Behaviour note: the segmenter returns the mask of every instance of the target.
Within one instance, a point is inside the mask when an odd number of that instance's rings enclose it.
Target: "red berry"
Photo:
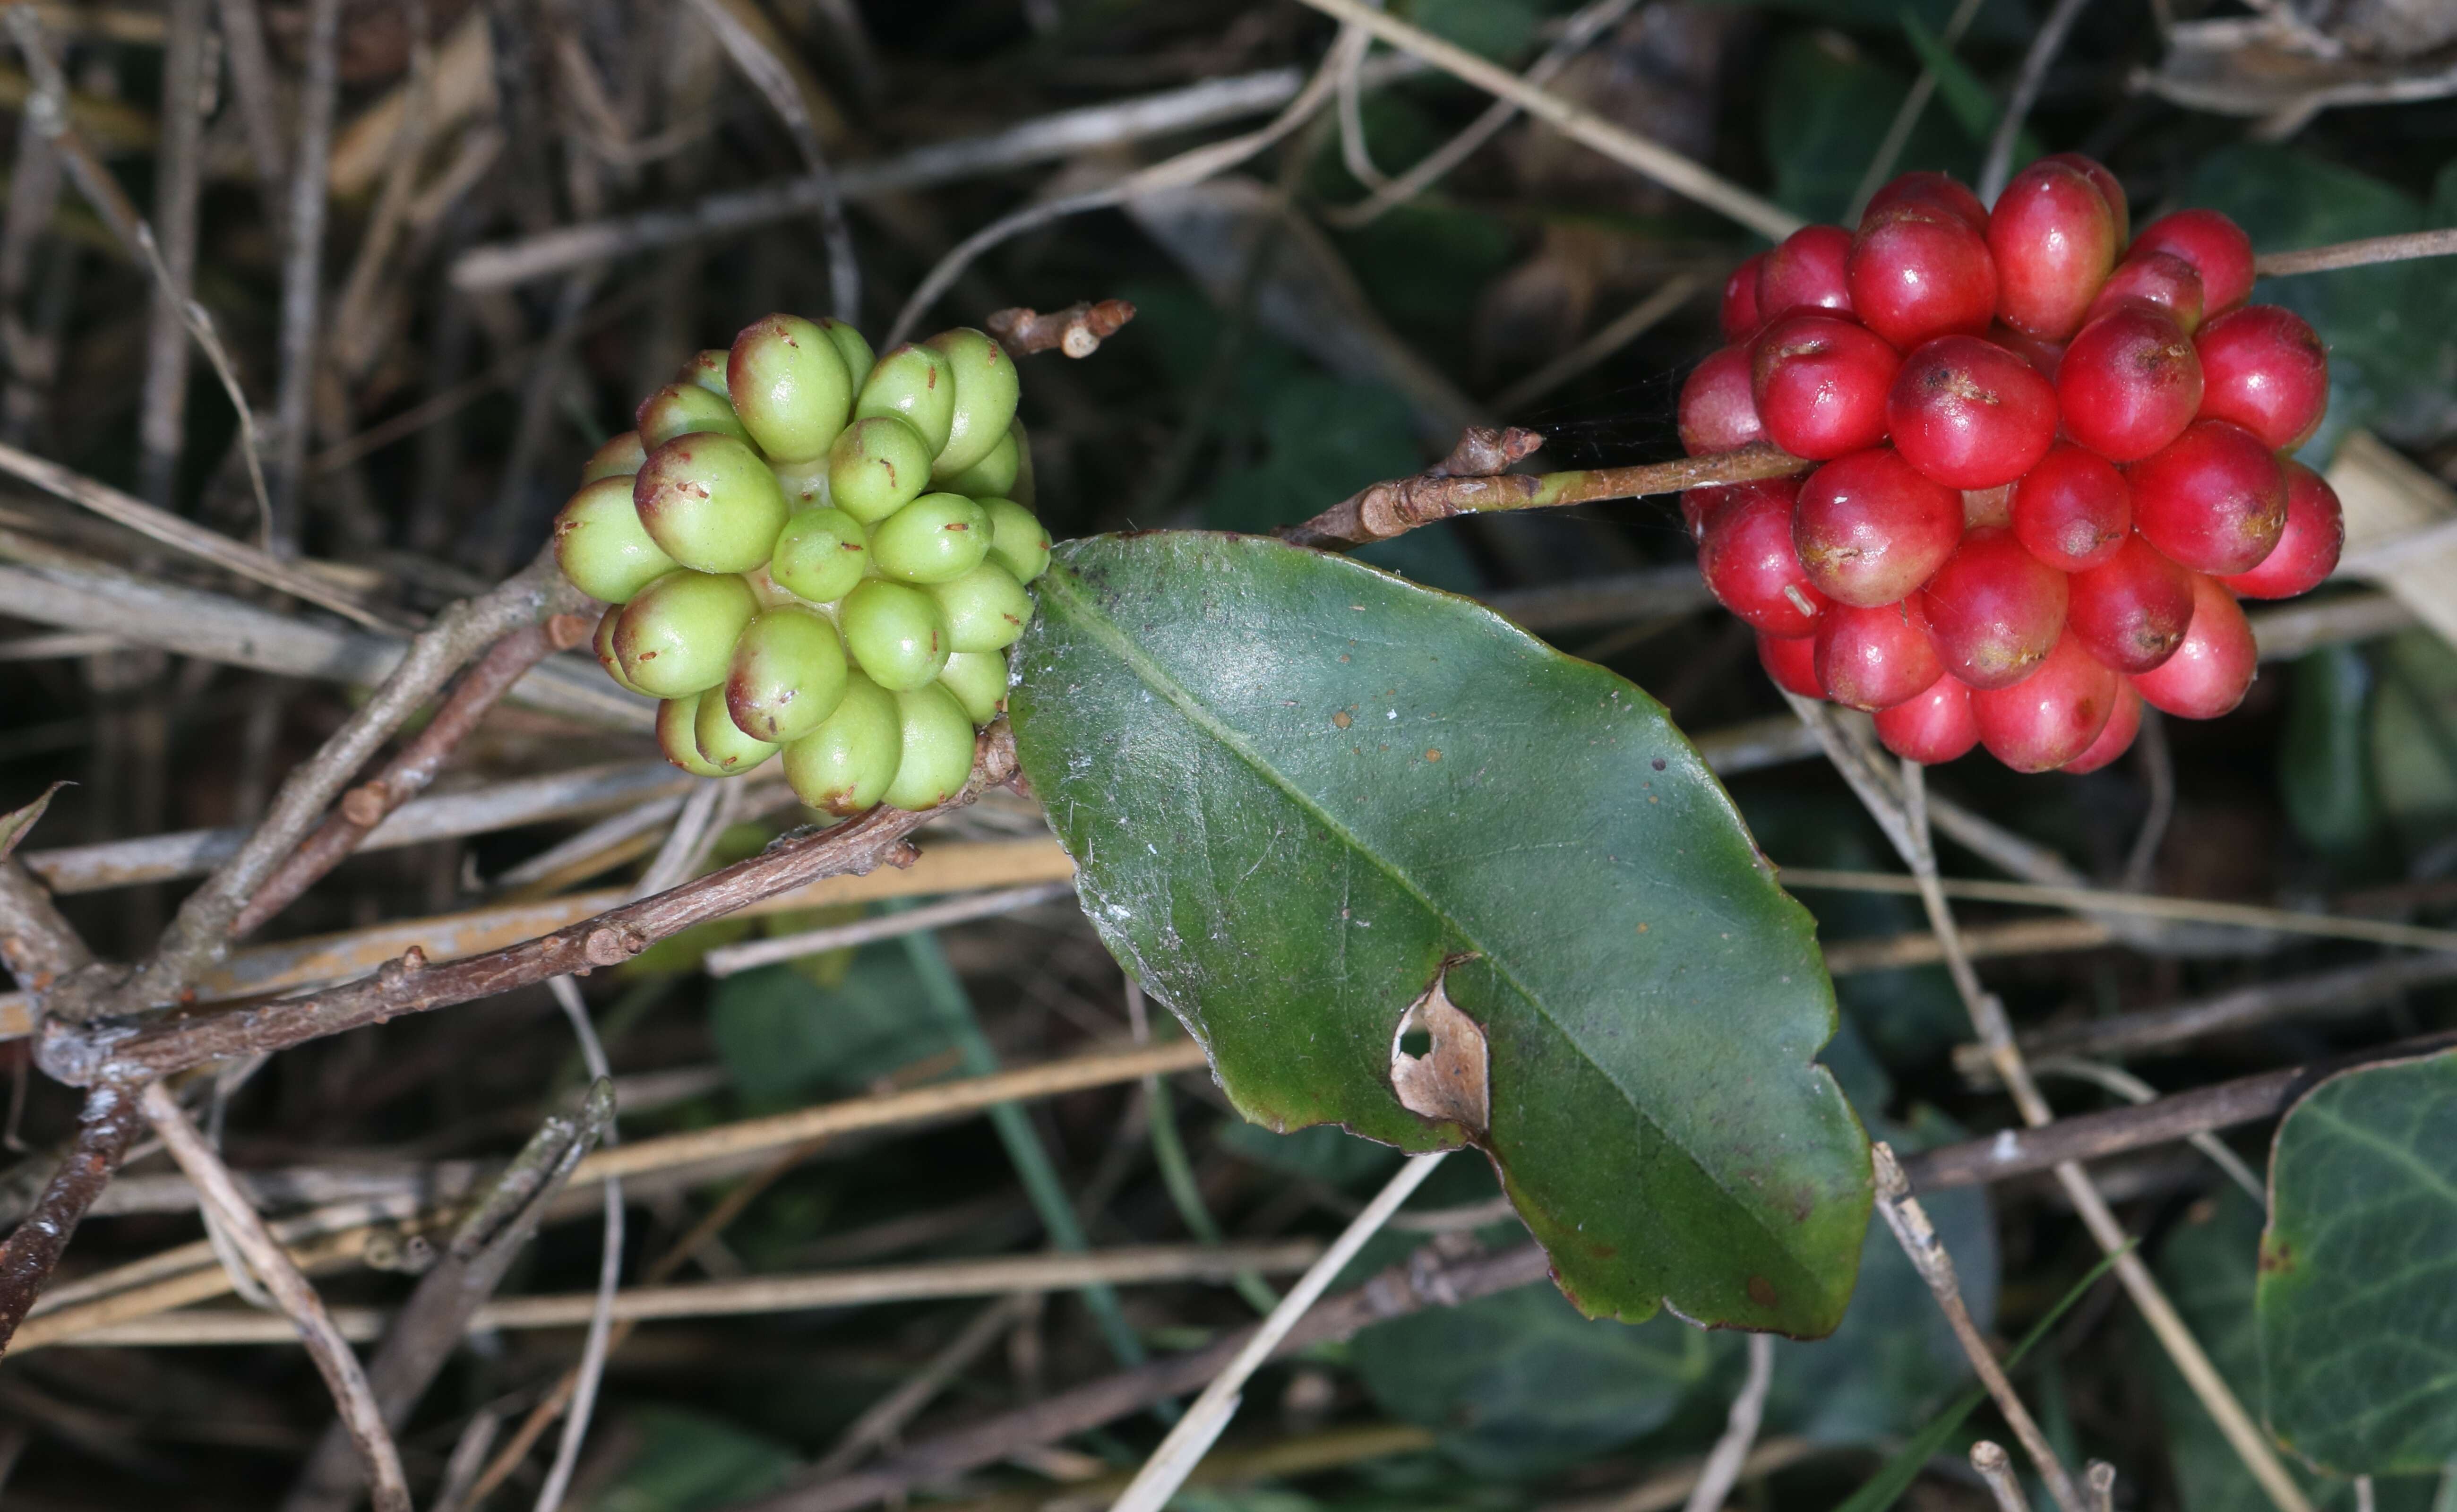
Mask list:
[[[1899,757],[1928,765],[1939,765],[1964,756],[1978,742],[1979,731],[1972,711],[1972,694],[1967,686],[1949,674],[1940,676],[1929,689],[1906,701],[1875,713],[1874,728],[1885,748]]]
[[[2061,444],[2054,447],[2013,487],[2011,504],[2012,528],[2023,546],[2043,563],[2066,572],[2080,571],[2108,561],[2116,554],[2132,529],[2130,491],[2122,474],[2111,463],[2082,447]]]
[[[1798,313],[1770,324],[1752,343],[1752,388],[1767,439],[1797,456],[1825,461],[1878,444],[1886,433],[1885,399],[1900,364],[1895,351],[1874,334],[1846,319]]]
[[[2105,726],[2096,740],[2079,756],[2065,763],[2059,770],[2072,775],[2084,775],[2104,768],[2125,753],[2131,747],[2140,729],[2144,706],[2142,698],[2130,680],[2119,675],[2116,679],[2116,703]]]
[[[1986,238],[1970,223],[1948,211],[1909,205],[1865,219],[1851,250],[1847,272],[1853,312],[1863,323],[1903,351],[1930,339],[1951,334],[1975,334],[1986,329],[1995,313],[1998,278]]]
[[[2283,532],[2287,506],[2286,479],[2277,458],[2253,432],[2224,420],[2195,421],[2173,444],[2127,468],[2137,531],[2162,553],[2192,570],[2215,574],[2250,571],[2271,553]]]
[[[2189,335],[2200,325],[2204,310],[2204,291],[2199,274],[2189,262],[2170,252],[2150,250],[2132,253],[2115,270],[2085,313],[2085,322],[2129,304],[2145,304],[2163,310]]]
[[[2055,381],[2062,421],[2068,436],[2114,462],[2127,463],[2148,456],[2179,436],[2199,408],[2204,385],[2193,344],[2170,316],[2137,303],[2113,312],[2085,325],[2065,351]]]
[[[2067,618],[2072,632],[2100,662],[2123,673],[2140,673],[2158,666],[2172,654],[2188,630],[2194,611],[2192,574],[2153,549],[2137,534],[2130,534],[2105,563],[2070,575]]]
[[[2083,323],[2084,314],[2114,265],[2118,245],[2116,216],[2096,184],[2079,168],[2051,159],[2032,164],[2011,181],[1999,197],[1987,234],[1998,275],[1998,312],[2006,323],[2047,342],[2068,340]]]
[[[1760,632],[1756,636],[1759,659],[1767,675],[1781,688],[1805,697],[1823,699],[1825,695],[1814,668],[1815,637],[1775,637]]]
[[[2175,653],[2154,670],[2132,676],[2136,688],[2152,706],[2182,718],[2212,719],[2232,711],[2241,700],[2257,672],[2257,649],[2250,627],[2233,596],[2214,577],[2194,574],[2192,626]]]
[[[1768,254],[1758,253],[1744,260],[1727,279],[1723,292],[1719,318],[1723,336],[1727,342],[1745,342],[1763,324],[1758,300],[1760,273]]]
[[[1871,711],[1891,707],[1923,692],[1942,674],[1944,669],[1924,629],[1913,621],[1907,605],[1900,602],[1870,609],[1840,604],[1824,613],[1812,641],[1815,678],[1827,697],[1846,706]]]
[[[1972,704],[1983,745],[1998,759],[2017,772],[2035,773],[2059,768],[2086,753],[2107,725],[2118,698],[2119,676],[2094,659],[2074,636],[2061,636],[2047,655],[2029,675],[2012,686],[1972,692]]]
[[[1780,498],[1786,507],[1797,494],[1800,481],[1797,476],[1727,485],[1705,486],[1685,490],[1680,496],[1680,506],[1685,526],[1693,541],[1701,539],[1708,523],[1720,509],[1734,499],[1763,495]]]
[[[2130,230],[2128,201],[2122,186],[2110,170],[2096,160],[2076,153],[2052,155],[2040,161],[2071,167],[2085,175],[2100,192],[2114,217],[2115,245],[2121,250],[2130,240]]]
[[[1948,175],[1930,171],[1913,171],[1898,176],[1872,195],[1861,217],[1864,228],[1897,207],[1911,206],[1939,210],[1963,221],[1983,235],[1990,229],[1991,214],[1972,191]]]
[[[2227,312],[2248,299],[2255,278],[2253,248],[2246,234],[2226,216],[2209,209],[2188,209],[2165,216],[2146,226],[2132,246],[2134,255],[2147,249],[2173,253],[2191,264],[2199,275],[2204,292],[2204,311],[2212,316]]]
[[[1751,390],[1750,350],[1742,346],[1726,346],[1710,355],[1692,370],[1683,386],[1677,411],[1680,435],[1685,451],[1692,456],[1728,451],[1765,438],[1765,434]]]
[[[1972,529],[1922,590],[1919,606],[1947,671],[1975,691],[2008,687],[2027,677],[2055,645],[2066,620],[2067,577],[2034,559],[2006,528]]]
[[[1923,584],[1951,554],[1963,532],[1963,505],[1958,493],[1917,473],[1890,448],[1877,447],[1838,459],[1812,472],[1801,487],[1793,517],[1794,540],[1803,569],[1826,594],[1843,603],[1868,608],[1894,603]]]
[[[1837,226],[1811,225],[1792,234],[1765,256],[1760,270],[1756,299],[1760,321],[1775,321],[1801,308],[1849,316],[1852,307],[1845,270],[1851,246],[1851,234]]]
[[[2341,504],[2333,489],[2319,473],[2289,458],[2282,463],[2289,491],[2284,530],[2269,555],[2251,570],[2220,579],[2238,597],[2267,599],[2292,597],[2310,590],[2334,572],[2343,549],[2344,529]]]
[[[1811,634],[1829,601],[1806,576],[1791,541],[1792,501],[1779,493],[1760,493],[1734,496],[1707,521],[1700,544],[1700,569],[1714,596],[1727,609],[1760,632],[1781,637],[1804,637]]]
[[[2010,484],[2045,456],[2056,433],[2058,416],[2054,387],[2020,357],[1972,336],[1948,336],[1920,345],[1906,358],[1890,389],[1886,411],[1889,438],[1904,458],[1924,474],[1955,488],[1983,489]]]
[[[2274,450],[2289,450],[2306,441],[2323,419],[2328,397],[2328,360],[2325,346],[2311,326],[2292,312],[2275,305],[2248,305],[2216,319],[2199,333],[2194,343],[2204,374],[2204,393],[2199,412],[2202,417],[2231,421],[2252,431]]]
[[[1991,327],[1986,340],[2019,356],[2053,384],[2056,380],[2066,348],[2063,342],[2041,340],[2006,324],[1999,323]]]

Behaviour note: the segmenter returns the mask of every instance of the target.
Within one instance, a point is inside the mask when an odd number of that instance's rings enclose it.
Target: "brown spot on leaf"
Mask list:
[[[1345,711],[1338,711],[1333,714],[1332,722],[1336,728],[1343,729],[1349,728],[1352,722],[1352,716]]]
[[[1771,1283],[1764,1275],[1751,1275],[1746,1282],[1746,1292],[1751,1301],[1762,1308],[1772,1309],[1777,1305],[1777,1295]]]
[[[1478,1136],[1486,1132],[1490,1122],[1489,1047],[1484,1029],[1450,1000],[1446,988],[1447,972],[1470,956],[1451,957],[1441,964],[1429,987],[1403,1011],[1394,1029],[1389,1062],[1394,1090],[1404,1107],[1427,1119],[1457,1123]]]
[[[2265,1235],[2259,1251],[2258,1269],[2262,1275],[2290,1274],[2297,1266],[2292,1246],[2285,1241]]]
[[[1429,748],[1425,754],[1425,759],[1429,762],[1439,762],[1442,758],[1442,752],[1437,748]]]

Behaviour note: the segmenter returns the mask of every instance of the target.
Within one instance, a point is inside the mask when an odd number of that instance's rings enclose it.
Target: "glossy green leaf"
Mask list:
[[[2297,659],[2290,667],[2286,720],[2279,750],[2279,777],[2282,806],[2297,834],[2317,851],[2334,858],[2352,858],[2366,850],[2378,832],[2382,811],[2372,777],[2369,706],[2376,681],[2369,661],[2358,647],[2340,646],[2318,649]]]
[[[1475,1144],[1490,1152],[1566,1293],[1588,1314],[1641,1320],[1667,1301],[1687,1318],[1818,1336],[1834,1328],[1849,1296],[1869,1203],[1867,1140],[1829,1075],[1810,1061],[1836,1020],[1807,912],[1780,891],[1720,785],[1653,699],[1611,673],[1559,654],[1482,608],[1341,558],[1256,538],[1170,532],[1082,541],[1063,548],[1039,589],[1043,614],[1019,647],[1012,712],[1022,766],[1077,866],[1085,909],[1115,956],[1188,1024],[1241,1114],[1276,1129],[1330,1122],[1409,1150]],[[1392,1087],[1399,1020],[1444,971],[1449,997],[1490,1041],[1490,1128],[1419,1116]]]
[[[2457,1050],[2343,1071],[2317,1086],[2287,1112],[2275,1138],[2270,1175],[2272,1209],[2261,1244],[2256,1313],[2271,1429],[2282,1441],[2315,1464],[2348,1475],[2422,1474],[2457,1458],[2457,1178],[2448,1156],[2457,1147]]]

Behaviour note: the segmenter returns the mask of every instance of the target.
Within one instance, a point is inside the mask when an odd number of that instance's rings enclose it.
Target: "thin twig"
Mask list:
[[[962,896],[859,922],[712,949],[704,957],[704,967],[712,976],[724,977],[760,966],[902,936],[949,924],[1008,914],[1074,895],[1073,880],[1058,880]]]
[[[331,815],[258,886],[230,926],[234,939],[250,935],[353,853],[375,826],[429,785],[445,758],[465,740],[517,681],[544,657],[578,645],[593,628],[584,616],[559,612],[537,624],[507,633],[465,674],[414,740],[374,778],[348,791]]]
[[[1303,0],[1308,5],[1416,56],[1479,89],[1517,104],[1568,137],[1772,239],[1781,239],[1805,224],[1798,217],[1731,182],[1691,159],[1614,124],[1583,107],[1538,88],[1464,49],[1356,0]]]
[[[1903,1251],[1931,1293],[1983,1384],[2026,1450],[2061,1512],[2087,1512],[2077,1491],[2061,1462],[2012,1384],[1963,1301],[1954,1267],[1919,1202],[1913,1196],[1889,1147],[1881,1140],[1873,1145],[1877,1206]]]
[[[804,161],[805,180],[814,198],[829,269],[832,311],[836,319],[857,325],[861,319],[860,274],[839,190],[800,92],[784,64],[719,0],[692,0],[694,10],[718,38],[735,67],[753,83],[786,127]]]
[[[1991,136],[1975,190],[1982,202],[1992,206],[2011,176],[2013,155],[2023,125],[2041,90],[2050,68],[2087,0],[2058,0],[2034,35],[2012,93]]]
[[[1462,163],[1522,113],[1519,105],[1508,98],[1498,98],[1456,135],[1394,177],[1370,187],[1373,193],[1354,205],[1326,207],[1321,218],[1341,229],[1356,229],[1372,223],[1394,208],[1414,198]],[[1563,21],[1559,37],[1521,76],[1528,87],[1537,88],[1550,81],[1600,34],[1634,9],[1639,0],[1598,0]]]
[[[1740,1476],[1758,1433],[1770,1386],[1774,1356],[1772,1336],[1761,1333],[1749,1336],[1746,1376],[1729,1409],[1726,1425],[1701,1469],[1697,1482],[1684,1504],[1683,1512],[1719,1512]]]
[[[1991,1440],[1982,1440],[1975,1442],[1970,1451],[1970,1461],[1985,1481],[2000,1512],[2030,1512],[2028,1502],[2004,1448]]]
[[[507,632],[580,606],[547,550],[524,570],[485,595],[451,607],[412,642],[407,653],[386,681],[315,755],[289,774],[262,822],[236,854],[186,901],[154,954],[117,997],[118,1011],[130,1012],[177,1000],[228,947],[230,926],[276,866],[300,842],[342,787],[383,741],[470,658]]]
[[[592,1417],[609,1351],[614,1299],[620,1289],[624,1237],[624,1202],[620,1177],[609,1175],[603,1179],[604,1216],[598,1285],[558,1448],[535,1502],[536,1512],[557,1512],[573,1476]],[[568,975],[550,979],[549,987],[573,1030],[594,1084],[591,1096],[602,1096],[609,1105],[602,1136],[609,1147],[618,1139],[617,1108],[612,1108],[612,1072],[577,985]]]
[[[981,1309],[915,1374],[863,1412],[812,1467],[811,1478],[824,1481],[847,1472],[872,1449],[894,1440],[910,1420],[1013,1327],[1032,1299],[1032,1295],[1021,1294],[1000,1299]]]
[[[983,320],[981,328],[1001,342],[1017,359],[1053,349],[1079,360],[1089,356],[1134,317],[1137,308],[1125,300],[1109,299],[1097,301],[1082,301],[1064,309],[1045,314],[1022,307],[997,310]]]
[[[0,1246],[0,1350],[5,1350],[49,1278],[85,1212],[109,1182],[145,1121],[132,1089],[116,1084],[95,1087],[85,1100],[75,1144],[28,1215]]]
[[[1935,68],[1924,62],[1921,72],[1898,108],[1842,218],[1843,225],[1857,225],[1870,199],[1889,177],[1939,83]],[[1960,0],[1938,39],[1940,48],[1950,55],[1978,13],[1983,0]]]
[[[173,1157],[221,1219],[252,1267],[282,1305],[331,1393],[362,1460],[377,1512],[411,1512],[412,1504],[395,1443],[355,1354],[338,1330],[320,1299],[233,1181],[228,1170],[183,1112],[165,1083],[149,1083],[142,1095],[143,1110]]]
[[[614,1114],[610,1087],[602,1083],[592,1088],[576,1116],[550,1116],[458,1226],[445,1248],[397,1316],[368,1366],[368,1383],[385,1422],[398,1433],[422,1396],[464,1338],[469,1318],[494,1293],[570,1174]],[[347,1439],[337,1423],[311,1453],[281,1512],[347,1512],[363,1483]]]
[[[1492,398],[1491,409],[1505,416],[1550,392],[1600,363],[1678,311],[1709,283],[1703,276],[1691,272],[1673,275],[1646,298],[1568,350]]]
[[[916,813],[883,808],[821,833],[779,842],[761,856],[523,943],[430,968],[418,951],[358,982],[331,990],[249,1009],[150,1025],[107,1045],[58,1032],[44,1043],[42,1065],[58,1080],[83,1086],[119,1066],[161,1075],[229,1056],[269,1052],[354,1027],[628,961],[656,940],[817,878],[866,872],[881,864],[909,864],[914,854],[905,837],[934,818],[968,803],[986,786],[1006,781],[1014,771],[1012,745],[1001,723],[985,732],[971,779],[957,797],[932,810]],[[181,946],[182,960],[208,957],[218,929],[196,946]],[[236,916],[236,901],[226,909],[198,910],[217,922]],[[237,868],[245,851],[216,878]]]
[[[1374,484],[1303,524],[1280,528],[1272,533],[1296,544],[1334,550],[1392,538],[1427,524],[1466,513],[1551,507],[1606,500],[1675,493],[1689,488],[1788,476],[1815,466],[1766,444],[1759,443],[1730,452],[1643,466],[1530,474],[1461,475],[1435,469],[1414,477]]]
[[[2065,1076],[2087,1081],[2138,1107],[2158,1100],[2158,1090],[2140,1079],[2116,1067],[2069,1057],[2046,1057],[2033,1063],[2034,1073],[2044,1076]],[[2211,1131],[2195,1131],[2187,1141],[2203,1153],[2256,1202],[2265,1208],[2268,1199],[2263,1182]]]
[[[283,123],[286,114],[280,85],[265,42],[258,0],[217,0],[221,33],[242,126],[265,207],[267,222],[278,227],[285,217],[284,187],[287,177],[288,147]]]
[[[2255,259],[2255,273],[2264,277],[2280,277],[2323,272],[2379,263],[2457,255],[2457,228],[2446,228],[2361,239],[2312,248],[2261,254]]]
[[[339,44],[341,0],[307,0],[305,62],[297,111],[298,149],[291,168],[280,313],[279,367],[272,487],[274,547],[284,553],[296,551],[301,535],[312,399],[317,378],[325,215],[328,199],[327,173],[339,84]]]
[[[1245,1383],[1270,1357],[1342,1270],[1451,1151],[1442,1150],[1411,1158],[1280,1302],[1154,1450],[1136,1478],[1112,1505],[1111,1512],[1161,1512],[1238,1410]]]
[[[195,262],[202,135],[208,18],[208,0],[171,0],[166,9],[168,38],[162,75],[162,142],[157,157],[154,220],[158,229],[163,277],[155,295],[149,319],[146,373],[140,409],[140,494],[159,508],[172,506],[185,430],[184,412],[187,392],[189,315]]]
[[[886,345],[906,340],[921,319],[982,254],[1011,238],[1065,217],[1122,204],[1141,197],[1199,182],[1244,162],[1289,135],[1319,110],[1330,95],[1348,58],[1364,51],[1369,39],[1352,26],[1344,29],[1306,87],[1269,124],[1242,135],[1201,146],[1138,171],[1101,189],[1029,204],[987,225],[946,253],[909,297],[886,336]]]

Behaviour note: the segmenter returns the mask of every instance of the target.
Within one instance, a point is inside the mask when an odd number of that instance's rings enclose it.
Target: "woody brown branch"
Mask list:
[[[384,818],[429,786],[445,759],[529,669],[548,655],[580,644],[592,628],[585,616],[563,613],[503,637],[462,680],[419,735],[376,777],[345,794],[336,810],[261,885],[230,927],[234,940],[253,933],[349,856]]]
[[[415,948],[373,975],[330,990],[233,1011],[159,1021],[116,1039],[48,1023],[38,1049],[38,1063],[53,1078],[77,1086],[108,1080],[151,1080],[219,1059],[269,1053],[346,1030],[627,962],[655,942],[774,894],[828,877],[866,874],[881,864],[905,866],[919,857],[906,839],[917,829],[1012,777],[1015,770],[1012,740],[1002,722],[982,732],[971,777],[959,795],[931,810],[911,812],[883,807],[834,828],[778,842],[761,855],[657,895],[504,949],[432,967]]]
[[[1088,357],[1136,315],[1135,305],[1121,299],[1080,302],[1065,309],[1044,314],[1022,306],[994,312],[983,321],[983,327],[1013,356],[1019,358],[1055,349],[1075,360]]]
[[[1481,432],[1472,427],[1449,460],[1414,477],[1374,484],[1311,520],[1277,529],[1273,534],[1297,545],[1336,551],[1394,537],[1424,525],[1463,514],[1550,507],[1612,499],[1676,493],[1689,488],[1757,481],[1803,472],[1815,465],[1762,442],[1725,453],[1643,466],[1536,474],[1509,474],[1498,470],[1536,449],[1527,444],[1507,461],[1499,461],[1515,437],[1535,437],[1528,431]],[[1452,470],[1459,466],[1493,466],[1492,472]]]
[[[0,1351],[4,1351],[56,1266],[78,1223],[112,1179],[144,1120],[134,1087],[109,1084],[95,1087],[87,1098],[75,1144],[30,1212],[0,1247]]]

